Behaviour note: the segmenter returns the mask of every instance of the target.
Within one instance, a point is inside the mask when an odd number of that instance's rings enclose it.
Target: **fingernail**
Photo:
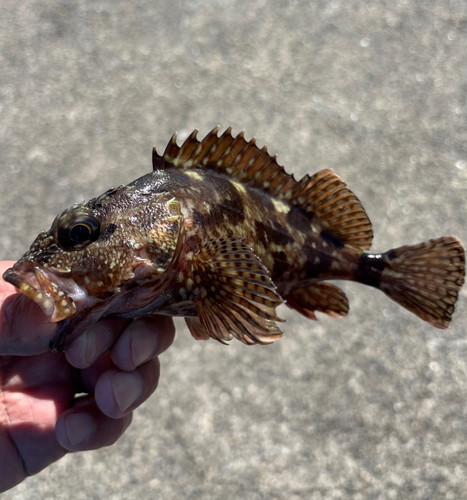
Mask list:
[[[92,364],[105,350],[108,346],[110,341],[111,333],[106,327],[100,325],[89,328],[82,336],[82,347],[84,351],[84,357],[88,364]]]
[[[72,413],[66,417],[66,428],[69,441],[73,446],[78,445],[88,440],[94,433],[96,429],[96,424],[93,418],[88,413]]]
[[[119,410],[123,413],[139,399],[142,393],[142,381],[138,375],[131,373],[117,373],[112,376],[112,387]]]
[[[156,333],[145,325],[136,323],[129,328],[135,329],[131,337],[132,359],[135,367],[139,366],[152,357],[157,347],[158,338]]]

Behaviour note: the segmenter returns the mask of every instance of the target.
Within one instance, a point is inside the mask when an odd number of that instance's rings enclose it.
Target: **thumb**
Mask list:
[[[37,355],[48,351],[49,342],[53,336],[56,329],[56,324],[48,322],[40,307],[30,299],[21,293],[15,293],[8,292],[4,293],[0,293],[0,355]]]

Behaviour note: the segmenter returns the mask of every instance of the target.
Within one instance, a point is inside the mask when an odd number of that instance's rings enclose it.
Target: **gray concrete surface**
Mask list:
[[[205,133],[218,123],[258,136],[290,171],[300,175],[332,167],[360,197],[375,227],[375,251],[451,233],[467,242],[467,186],[467,5],[463,0],[418,2],[414,0],[377,1],[227,0],[126,1],[4,0],[0,7],[0,259],[17,259],[60,210],[76,201],[89,198],[114,185],[131,181],[150,170],[152,145],[163,148],[175,129],[183,139],[195,126]],[[163,377],[157,393],[137,412],[132,427],[114,447],[92,452],[70,455],[2,496],[6,499],[250,499],[254,500],[347,499],[467,499],[467,292],[462,292],[452,328],[440,332],[405,311],[378,292],[355,284],[344,284],[352,306],[348,318],[338,321],[325,317],[313,323],[285,310],[287,336],[269,348],[248,348],[236,342],[228,348],[214,342],[196,343],[181,322],[176,343],[162,358]]]

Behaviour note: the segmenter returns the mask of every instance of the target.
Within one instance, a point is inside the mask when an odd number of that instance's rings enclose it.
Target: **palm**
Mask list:
[[[55,356],[49,352],[41,355],[24,357],[10,356],[0,357],[2,411],[0,422],[0,471],[11,480],[12,484],[19,482],[24,476],[36,473],[65,454],[66,450],[59,445],[55,433],[55,428],[58,417],[69,407],[75,393],[74,381],[75,371],[66,360],[65,356]]]

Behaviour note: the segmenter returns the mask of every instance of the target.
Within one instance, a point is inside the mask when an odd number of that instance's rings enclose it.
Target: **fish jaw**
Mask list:
[[[64,288],[65,283],[68,290],[73,289],[77,292],[77,286],[71,278],[67,277],[61,279],[52,272],[30,261],[19,261],[11,268],[6,271],[3,275],[3,279],[14,286],[40,306],[48,321],[53,323],[58,322],[71,316],[76,313],[77,307],[74,300]]]

